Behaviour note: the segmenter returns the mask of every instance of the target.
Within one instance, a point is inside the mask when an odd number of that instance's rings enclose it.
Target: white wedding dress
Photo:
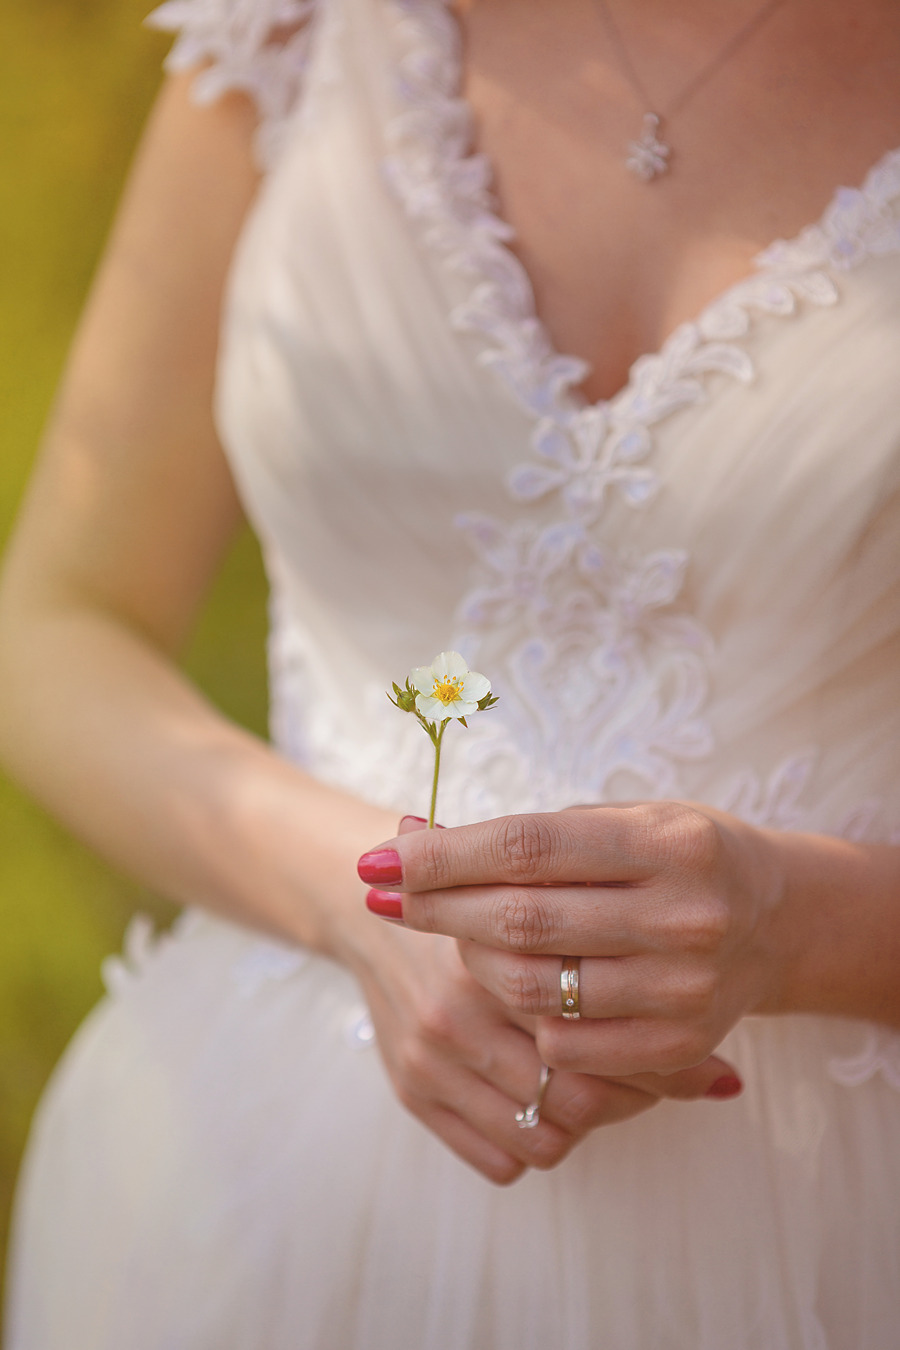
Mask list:
[[[211,61],[195,85],[201,99],[238,86],[258,98],[265,181],[235,256],[224,321],[216,411],[223,441],[265,548],[273,589],[271,656],[274,739],[286,755],[361,797],[405,811],[428,796],[429,743],[383,696],[389,681],[454,645],[492,678],[501,704],[448,743],[440,809],[445,822],[636,795],[707,800],[761,825],[890,840],[900,824],[900,152],[887,153],[859,190],[839,190],[819,224],[765,251],[755,272],[634,366],[628,386],[609,402],[585,407],[575,392],[585,367],[551,350],[507,228],[493,212],[488,164],[470,152],[455,18],[441,0],[168,0],[155,21],[180,31],[171,64]],[[58,1069],[39,1112],[19,1194],[7,1350],[895,1350],[900,1342],[900,1037],[882,1027],[825,1018],[747,1019],[721,1050],[740,1069],[747,1091],[732,1103],[666,1103],[633,1121],[597,1131],[557,1169],[497,1190],[455,1158],[393,1100],[355,982],[331,962],[192,911],[162,940],[133,926],[124,957],[108,962],[109,995],[87,1021]]]

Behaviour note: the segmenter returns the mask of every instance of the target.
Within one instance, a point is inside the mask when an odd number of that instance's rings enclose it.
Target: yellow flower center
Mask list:
[[[440,680],[435,679],[432,692],[432,696],[441,702],[444,706],[448,706],[462,697],[463,678],[447,676]]]

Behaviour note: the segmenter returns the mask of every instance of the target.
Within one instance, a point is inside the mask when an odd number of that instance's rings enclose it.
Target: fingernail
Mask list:
[[[393,893],[381,891],[377,889],[370,889],[367,894],[366,899],[367,908],[373,913],[382,918],[402,921],[403,917],[402,904],[402,898]]]
[[[708,1098],[725,1099],[734,1097],[742,1091],[743,1085],[741,1081],[737,1076],[731,1074],[722,1076],[714,1082],[704,1095]]]
[[[402,879],[402,866],[400,856],[394,849],[379,849],[362,854],[358,862],[358,874],[363,881],[373,885],[399,883]]]
[[[417,824],[427,826],[428,823],[426,818],[413,815],[406,815],[401,818],[401,826],[407,822],[413,822]],[[434,828],[441,829],[447,828],[436,822]]]

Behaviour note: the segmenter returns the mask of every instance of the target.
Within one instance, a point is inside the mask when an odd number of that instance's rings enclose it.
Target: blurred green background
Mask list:
[[[0,40],[0,548],[8,535],[65,355],[141,126],[157,89],[168,38],[140,27],[153,0],[3,0]],[[36,1100],[57,1058],[82,1017],[101,994],[99,968],[102,957],[119,946],[124,927],[135,909],[149,912],[160,924],[170,921],[173,911],[165,902],[102,865],[0,776],[0,1247],[5,1248],[8,1214],[17,1167]],[[257,548],[246,535],[230,557],[188,655],[187,668],[223,709],[259,732],[265,724],[264,665],[264,590]]]

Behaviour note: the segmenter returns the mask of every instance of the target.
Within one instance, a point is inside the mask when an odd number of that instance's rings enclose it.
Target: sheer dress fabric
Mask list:
[[[194,89],[201,100],[237,86],[258,99],[263,183],[235,256],[223,321],[216,413],[223,443],[265,551],[272,588],[272,736],[282,752],[324,780],[399,811],[417,808],[428,784],[428,741],[385,702],[388,682],[452,645],[490,675],[502,702],[445,753],[440,814],[446,823],[580,802],[675,796],[710,802],[764,826],[900,839],[900,548],[900,151],[887,151],[859,187],[838,190],[817,225],[765,251],[752,274],[634,366],[627,388],[595,407],[578,397],[584,365],[552,349],[490,193],[490,166],[472,151],[455,19],[443,0],[168,0],[153,21],[179,31],[170,66],[208,62]],[[883,1028],[833,1018],[745,1019],[721,1047],[747,1085],[730,1104],[666,1103],[632,1122],[595,1132],[558,1168],[498,1191],[454,1158],[392,1099],[354,980],[328,961],[192,911],[158,942],[138,923],[106,970],[109,995],[85,1023],[56,1073],[38,1115],[20,1189],[11,1277],[8,1350],[334,1350],[544,1350],[549,1344],[593,1350],[893,1350],[900,1302],[900,1038]]]

